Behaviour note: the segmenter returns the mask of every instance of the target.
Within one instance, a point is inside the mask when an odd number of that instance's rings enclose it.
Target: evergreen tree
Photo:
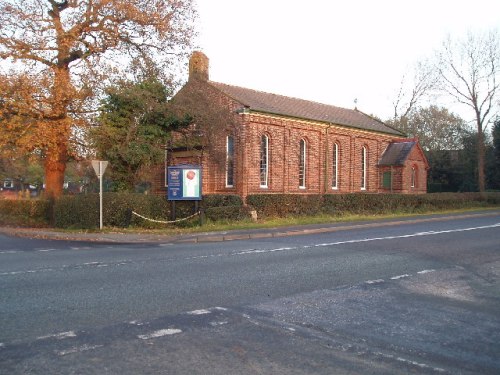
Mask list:
[[[136,185],[143,181],[151,168],[163,161],[165,145],[171,135],[171,131],[190,125],[190,118],[186,116],[180,120],[173,112],[167,99],[169,93],[166,87],[156,79],[150,79],[136,84],[124,82],[119,86],[108,89],[106,98],[103,103],[99,120],[100,125],[90,133],[99,158],[110,162],[110,171],[117,190],[126,191],[132,191]]]

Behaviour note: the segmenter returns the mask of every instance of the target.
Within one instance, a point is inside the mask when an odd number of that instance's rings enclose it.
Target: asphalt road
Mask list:
[[[500,374],[500,213],[468,218],[361,228],[309,235],[253,240],[190,244],[121,245],[23,239],[0,236],[0,374],[409,374]]]

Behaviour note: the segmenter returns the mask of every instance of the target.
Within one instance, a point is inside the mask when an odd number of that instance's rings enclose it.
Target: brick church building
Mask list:
[[[405,138],[401,132],[355,109],[346,109],[295,98],[272,94],[210,81],[208,59],[202,52],[194,52],[189,62],[189,80],[171,102],[195,117],[195,123],[191,129],[177,134],[167,150],[167,165],[187,164],[198,164],[202,166],[202,184],[203,194],[238,194],[244,199],[247,195],[267,193],[318,194],[363,192],[370,193],[426,193],[428,163],[417,140]]]

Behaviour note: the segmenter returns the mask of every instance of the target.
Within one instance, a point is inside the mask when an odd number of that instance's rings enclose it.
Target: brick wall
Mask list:
[[[210,147],[195,155],[201,162],[203,169],[203,194],[238,194],[245,198],[248,194],[271,193],[319,194],[325,193],[387,192],[382,186],[382,175],[385,169],[377,166],[379,159],[386,148],[395,136],[336,125],[247,111],[238,103],[224,95],[212,86],[199,82],[189,82],[176,96],[177,100],[193,94],[193,90],[204,95],[204,99],[209,101],[208,107],[224,107],[231,113],[231,117],[223,121],[228,124],[219,124],[210,135]],[[425,192],[427,175],[425,160],[419,149],[414,148],[405,165],[400,171],[397,184],[402,193],[418,193]],[[269,139],[269,169],[268,188],[260,187],[260,157],[261,137],[265,134]],[[226,187],[226,138],[229,134],[234,137],[234,187]],[[299,188],[299,144],[303,138],[306,142],[306,188]],[[336,189],[332,189],[334,144],[338,144],[338,184]],[[362,151],[364,146],[367,152],[366,190],[361,188],[362,172]],[[175,164],[196,159],[193,150],[192,155],[180,154],[172,156],[170,163]],[[411,167],[417,169],[417,185],[411,189]]]

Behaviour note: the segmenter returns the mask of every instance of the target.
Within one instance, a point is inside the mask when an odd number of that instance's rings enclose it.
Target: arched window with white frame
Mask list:
[[[265,134],[261,136],[260,149],[260,188],[268,188],[269,166],[269,137]]]
[[[307,150],[307,144],[305,140],[306,139],[301,139],[299,145],[299,188],[304,189],[306,188],[306,180]]]
[[[228,135],[226,139],[226,187],[234,187],[234,138],[232,135]]]
[[[368,154],[367,147],[363,146],[361,150],[361,181],[360,179],[361,190],[366,190],[367,188],[367,168]]]
[[[333,145],[332,162],[332,189],[338,189],[339,185],[339,147],[338,143],[334,143]]]
[[[412,188],[416,188],[417,186],[417,170],[416,166],[413,166],[411,170],[411,186]]]

